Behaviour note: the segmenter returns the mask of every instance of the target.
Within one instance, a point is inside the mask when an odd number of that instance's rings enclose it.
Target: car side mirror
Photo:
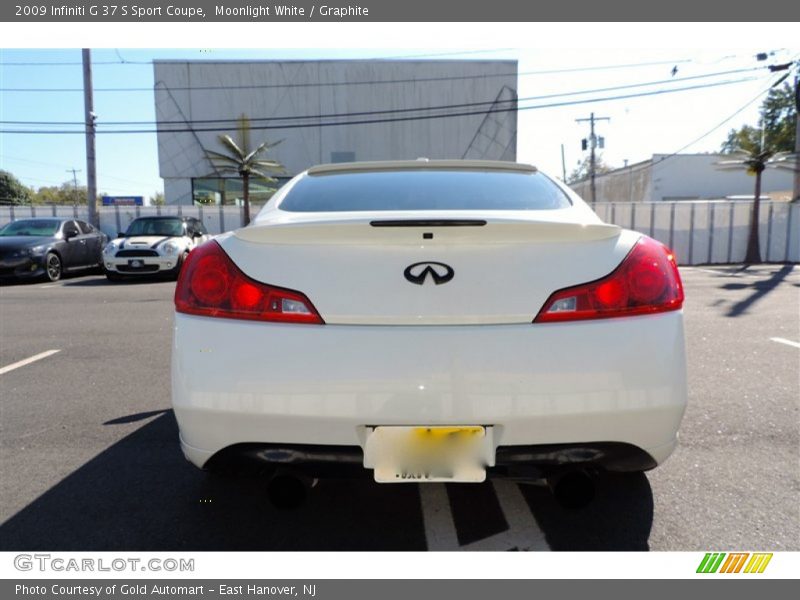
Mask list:
[[[117,234],[117,238],[120,238],[125,237],[125,233],[123,232],[118,232]]]
[[[68,240],[78,236],[78,232],[75,230],[69,229],[71,230],[65,230],[64,235],[65,240]]]

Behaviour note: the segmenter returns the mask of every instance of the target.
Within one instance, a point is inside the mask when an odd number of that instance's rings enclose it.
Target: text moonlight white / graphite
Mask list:
[[[233,6],[215,5],[215,16],[234,17],[246,17],[256,19],[267,17],[306,17],[310,18],[316,15],[323,17],[335,18],[358,17],[365,17],[369,15],[369,8],[356,5],[333,6],[327,5],[313,5],[309,8],[283,4],[267,5],[254,4],[242,6]]]

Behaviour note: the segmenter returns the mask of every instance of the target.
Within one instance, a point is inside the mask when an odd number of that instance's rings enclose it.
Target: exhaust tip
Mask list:
[[[308,496],[308,484],[302,479],[294,475],[282,473],[284,474],[278,474],[271,478],[267,485],[267,493],[270,503],[276,508],[284,510],[298,508],[305,504]]]
[[[596,487],[594,479],[584,471],[570,471],[553,480],[548,482],[556,502],[562,507],[571,510],[577,510],[587,506],[594,500],[596,493]]]

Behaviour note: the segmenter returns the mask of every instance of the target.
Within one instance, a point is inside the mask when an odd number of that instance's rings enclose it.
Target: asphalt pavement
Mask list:
[[[192,467],[182,459],[169,398],[169,365],[174,283],[153,281],[113,284],[98,276],[0,286],[0,550],[694,550],[800,550],[800,266],[771,265],[755,268],[718,267],[682,269],[687,296],[685,307],[691,401],[681,428],[681,445],[664,465],[644,475],[603,478],[594,501],[582,510],[561,509],[544,487],[494,481],[479,485],[378,485],[369,480],[320,482],[301,509],[277,510],[266,501],[263,480],[245,476],[211,476]]]

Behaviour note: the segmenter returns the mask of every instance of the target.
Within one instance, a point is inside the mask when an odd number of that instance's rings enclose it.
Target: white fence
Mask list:
[[[753,201],[665,201],[653,203],[598,203],[595,207],[596,212],[604,221],[644,233],[670,246],[681,265],[742,263],[745,256]],[[762,201],[760,206],[759,233],[762,260],[769,262],[800,262],[800,203]]]
[[[680,263],[685,265],[741,263],[744,259],[749,228],[752,201],[679,201],[651,203],[598,203],[595,207],[596,212],[604,221],[642,232],[663,242],[673,249]],[[232,206],[165,206],[151,207],[118,206],[98,208],[101,229],[111,237],[115,237],[118,231],[124,231],[133,219],[140,216],[165,215],[183,215],[197,217],[203,221],[210,233],[214,234],[240,227],[243,216],[241,207]],[[768,262],[800,262],[800,203],[761,202],[760,237],[762,259]],[[34,216],[71,217],[86,220],[88,210],[84,207],[56,206],[0,206],[0,225],[12,220]],[[251,206],[251,211],[254,216],[261,207]]]

